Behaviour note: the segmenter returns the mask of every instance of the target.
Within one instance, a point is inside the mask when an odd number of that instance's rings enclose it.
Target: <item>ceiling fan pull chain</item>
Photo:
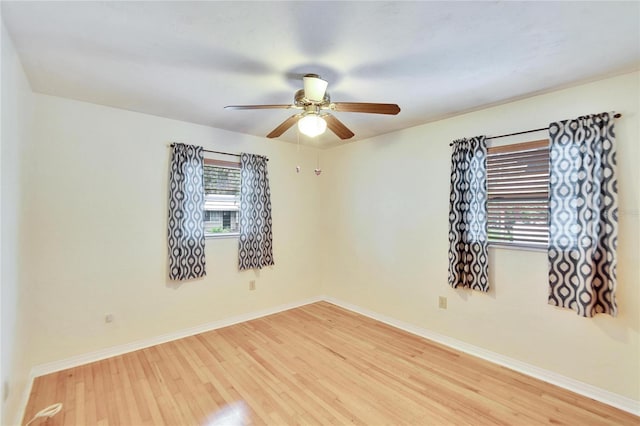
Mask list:
[[[300,157],[300,153],[299,155],[300,149],[300,133],[299,129],[296,129],[297,139],[297,154],[298,160]],[[297,165],[296,166],[296,173],[300,173],[301,168],[299,164]]]
[[[316,169],[314,169],[315,174],[318,176],[322,173],[322,171],[320,167],[319,160],[319,153],[317,153],[317,165]]]

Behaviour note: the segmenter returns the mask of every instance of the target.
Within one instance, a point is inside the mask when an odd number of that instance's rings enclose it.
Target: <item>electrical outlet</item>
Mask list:
[[[440,309],[447,309],[447,298],[443,296],[439,296],[439,298],[438,305]]]
[[[4,381],[3,383],[2,390],[2,401],[4,402],[8,399],[10,390],[9,382],[8,381]]]
[[[104,318],[105,323],[112,323],[114,320],[114,315],[111,313],[109,313],[105,315],[105,320]]]
[[[255,280],[251,280],[249,283],[249,290],[252,291],[256,289],[256,284]]]

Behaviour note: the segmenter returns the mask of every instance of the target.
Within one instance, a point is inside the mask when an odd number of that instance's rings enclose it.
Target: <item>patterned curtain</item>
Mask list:
[[[267,168],[267,161],[265,157],[243,153],[241,157],[241,178],[240,211],[239,265],[240,270],[260,268],[274,264],[272,249],[272,226],[270,192]]]
[[[550,124],[549,245],[548,249],[550,290],[548,304],[574,310],[581,316],[590,317],[600,313],[616,316],[617,310],[615,298],[616,275],[617,219],[617,203],[616,158],[613,114],[604,113]]]
[[[464,287],[485,292],[489,290],[488,275],[487,211],[486,159],[487,155],[486,141],[484,136],[480,136],[469,139],[454,140],[451,167],[450,205],[449,214],[449,283],[453,288]]]
[[[170,175],[169,213],[168,230],[169,265],[169,279],[174,280],[186,280],[205,276],[205,248],[203,208],[204,204],[203,173],[203,156],[201,147],[192,146],[181,144],[173,144]]]

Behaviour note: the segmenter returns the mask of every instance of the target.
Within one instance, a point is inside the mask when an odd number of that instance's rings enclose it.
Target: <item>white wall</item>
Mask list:
[[[24,223],[22,219],[23,207],[22,201],[25,188],[23,177],[24,152],[29,143],[32,120],[33,95],[9,36],[2,23],[1,28],[1,113],[2,117],[0,182],[1,222],[1,234],[0,257],[1,261],[0,306],[1,339],[0,362],[2,402],[0,420],[1,424],[10,424],[9,419],[14,419],[25,387],[30,366],[23,358],[28,335],[22,327],[30,309],[24,298],[25,289],[19,266],[19,254],[22,249],[20,234]]]
[[[202,126],[44,95],[34,95],[36,100],[33,150],[29,150],[28,179],[25,195],[27,228],[22,237],[29,256],[25,276],[32,290],[29,296],[33,311],[28,323],[28,331],[31,337],[28,358],[32,366],[160,335],[234,316],[302,300],[319,294],[318,250],[314,242],[318,237],[318,178],[312,173],[317,151],[307,148],[297,153],[295,145],[237,134]],[[237,238],[206,241],[207,277],[175,287],[167,279],[167,251],[166,238],[169,144],[172,140],[229,152],[249,152],[267,155],[272,195],[275,266],[258,271],[237,271]],[[105,313],[114,313],[115,322],[104,324]],[[258,288],[250,293],[248,283],[255,278]],[[302,173],[296,175],[295,164],[302,165]]]
[[[364,308],[601,388],[640,402],[640,251],[639,202],[640,188],[639,119],[638,115],[639,73],[632,73],[483,110],[351,144],[323,152],[322,198],[324,206],[323,290],[327,295]],[[490,249],[490,274],[491,290],[488,294],[452,289],[447,286],[448,215],[450,140],[482,134],[495,135],[542,127],[550,122],[586,114],[613,110],[624,116],[617,122],[620,221],[618,259],[618,318],[600,315],[592,319],[579,318],[574,312],[547,306],[547,261],[545,252]],[[545,133],[522,136],[503,143],[546,138]],[[437,309],[439,295],[448,297],[448,310]]]

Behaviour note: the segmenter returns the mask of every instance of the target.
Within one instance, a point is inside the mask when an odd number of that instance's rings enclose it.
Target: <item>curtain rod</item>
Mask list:
[[[487,140],[492,139],[494,139],[517,135],[531,133],[545,130],[549,130],[549,127],[545,127],[536,129],[529,130],[501,135],[489,137],[486,138]],[[618,118],[622,117],[622,114],[618,113],[614,114],[614,118]],[[453,146],[453,143],[450,143],[449,146]]]
[[[241,157],[241,155],[239,154],[224,152],[221,151],[207,150],[203,148],[202,150],[203,152],[220,154],[225,155],[233,156],[237,157]],[[169,147],[173,147],[175,144],[173,143],[169,145]],[[270,160],[266,157],[265,157],[268,162]]]

